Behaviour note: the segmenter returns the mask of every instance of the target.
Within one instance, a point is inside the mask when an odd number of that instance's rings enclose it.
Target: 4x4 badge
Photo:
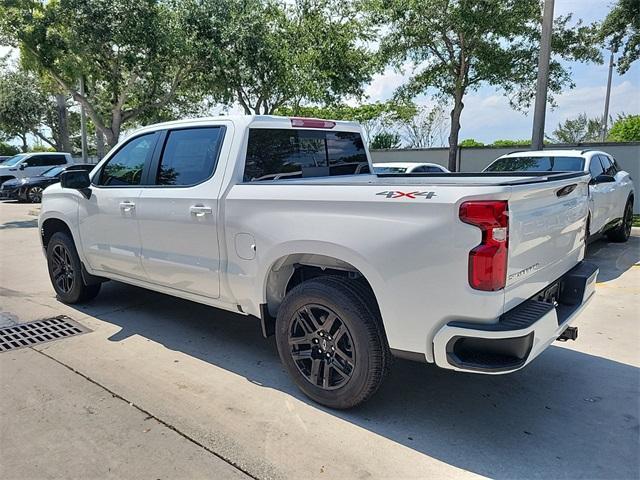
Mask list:
[[[378,195],[382,195],[388,198],[406,198],[415,199],[419,197],[422,197],[426,199],[430,199],[436,195],[436,193],[432,191],[427,192],[423,191],[422,192],[418,191],[409,192],[395,191],[384,191],[375,194]]]

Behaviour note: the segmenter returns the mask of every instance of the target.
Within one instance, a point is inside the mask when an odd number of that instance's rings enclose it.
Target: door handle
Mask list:
[[[128,201],[124,201],[119,204],[120,208],[124,213],[128,213],[134,210],[135,208],[135,203]]]
[[[190,212],[196,216],[197,217],[203,217],[203,216],[212,214],[213,212],[212,208],[207,206],[199,205],[195,205],[190,207]]]

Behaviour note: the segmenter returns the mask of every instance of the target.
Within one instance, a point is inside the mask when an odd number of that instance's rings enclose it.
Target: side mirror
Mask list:
[[[91,189],[89,188],[91,183],[88,172],[83,170],[72,170],[61,173],[60,180],[62,188],[66,188],[79,190],[87,199],[91,197]]]
[[[19,170],[24,170],[26,167],[27,166],[26,163],[21,163],[19,167]]]
[[[594,184],[607,183],[615,182],[615,178],[614,177],[610,175],[602,174],[603,175],[599,175],[595,178],[592,178],[590,184]]]

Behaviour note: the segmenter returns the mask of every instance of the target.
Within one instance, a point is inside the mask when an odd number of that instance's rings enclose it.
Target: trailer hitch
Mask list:
[[[569,326],[563,331],[557,339],[559,341],[576,340],[578,337],[578,328],[576,327]]]

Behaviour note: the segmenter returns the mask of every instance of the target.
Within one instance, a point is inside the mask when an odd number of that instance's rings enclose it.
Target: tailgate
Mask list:
[[[515,185],[509,200],[509,250],[505,296],[505,311],[509,310],[542,290],[577,264],[584,255],[584,239],[588,206],[588,175],[580,177],[529,185]]]

